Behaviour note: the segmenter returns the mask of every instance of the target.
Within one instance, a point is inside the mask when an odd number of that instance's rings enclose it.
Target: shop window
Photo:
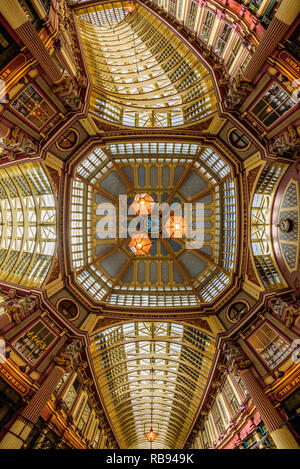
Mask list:
[[[0,33],[0,68],[1,68],[8,63],[16,56],[19,51],[19,49],[17,45],[14,41],[2,27],[2,29]]]
[[[262,421],[261,423],[258,427],[258,428],[260,435],[260,446],[261,448],[272,449],[276,449],[276,446],[273,440],[269,434],[269,431],[266,426]]]
[[[56,339],[56,335],[50,331],[48,327],[44,325],[43,321],[39,321],[19,337],[13,344],[15,349],[19,352],[21,356],[25,358],[29,363],[34,364],[45,352],[54,341]]]
[[[250,435],[244,442],[245,443],[243,443],[246,449],[250,449],[254,447],[252,446],[256,446],[257,440],[254,435],[254,434]]]
[[[289,38],[288,41],[285,41],[285,48],[298,60],[300,60],[300,25],[299,25]]]
[[[61,441],[61,437],[52,430],[49,429],[45,435],[42,435],[32,447],[32,449],[44,449],[46,450],[51,449],[55,449],[60,441]]]
[[[12,107],[26,119],[37,128],[40,129],[54,116],[55,112],[53,108],[49,104],[36,90],[33,86],[29,85],[13,102]]]
[[[255,115],[259,121],[263,123],[267,127],[271,126],[275,122],[282,116],[290,109],[295,105],[288,93],[287,93],[278,85],[275,82],[270,89],[266,93],[256,104],[251,110],[251,113]]]
[[[280,363],[291,353],[291,348],[288,342],[287,342],[273,329],[267,324],[263,324],[264,325],[248,339],[250,344],[267,364],[271,369],[276,367]]]
[[[17,411],[22,406],[23,402],[21,396],[14,390],[3,380],[0,377],[0,430],[2,430],[2,427],[6,425],[10,421]]]
[[[283,407],[291,424],[298,434],[300,437],[300,389],[299,387],[297,391],[296,391],[283,401]]]
[[[74,403],[77,396],[79,392],[79,390],[81,386],[80,380],[76,377],[67,394],[64,400],[67,409],[70,409]]]

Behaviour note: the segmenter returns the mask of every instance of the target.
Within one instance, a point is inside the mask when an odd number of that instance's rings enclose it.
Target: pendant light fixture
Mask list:
[[[158,430],[156,433],[153,429],[153,371],[154,373],[153,366],[152,365],[151,372],[151,405],[150,424],[150,429],[149,431],[144,433],[147,439],[150,443],[150,447],[152,450],[152,442],[156,439],[158,435]],[[153,364],[153,357],[151,360]]]

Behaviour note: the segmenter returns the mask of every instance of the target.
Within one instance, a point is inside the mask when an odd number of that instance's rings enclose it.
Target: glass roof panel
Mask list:
[[[194,417],[208,376],[214,353],[214,340],[206,334],[196,329],[172,323],[150,323],[138,322],[113,327],[96,334],[93,339],[93,358],[105,405],[110,414],[111,420],[117,432],[122,449],[135,449],[150,448],[144,433],[150,429],[150,417],[152,408],[152,422],[153,430],[159,433],[152,447],[157,449],[180,448],[184,441]],[[162,353],[165,359],[159,359]],[[142,356],[148,354],[147,360]],[[174,344],[175,339],[180,341]]]
[[[84,51],[93,84],[91,104],[91,111],[102,120],[128,127],[173,127],[208,119],[216,112],[216,97],[209,73],[202,64],[170,29],[141,5],[134,2],[135,10],[130,16],[125,9],[126,2],[114,2],[97,4],[76,9],[77,19]]]

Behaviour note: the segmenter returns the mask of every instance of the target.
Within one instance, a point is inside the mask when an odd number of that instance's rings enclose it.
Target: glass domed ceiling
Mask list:
[[[161,322],[130,322],[110,328],[96,334],[92,340],[92,353],[96,372],[104,401],[114,427],[117,431],[121,449],[149,449],[149,444],[144,433],[151,428],[159,434],[152,445],[152,449],[182,448],[195,416],[209,373],[215,350],[213,338],[206,333],[180,324]]]
[[[76,10],[77,19],[84,51],[92,81],[91,112],[101,120],[128,127],[171,127],[190,124],[209,119],[216,110],[216,99],[210,75],[202,64],[170,29],[144,7],[136,3],[134,12],[129,15],[125,7],[128,2],[113,2],[84,7]]]
[[[212,302],[230,285],[235,266],[237,252],[236,243],[236,183],[231,165],[210,147],[202,147],[198,144],[161,142],[157,143],[121,143],[104,146],[94,146],[77,165],[74,171],[71,188],[72,202],[69,224],[71,239],[71,268],[75,282],[90,300],[97,304],[128,308],[198,308],[203,304]],[[103,218],[99,211],[99,203],[112,203],[118,215],[118,196],[127,195],[129,204],[139,193],[149,193],[156,202],[176,202],[181,206],[188,202],[204,204],[204,245],[197,249],[187,249],[183,239],[151,238],[152,246],[147,255],[134,255],[128,245],[131,237],[120,238],[118,223],[115,239],[100,239],[97,229],[98,223]]]

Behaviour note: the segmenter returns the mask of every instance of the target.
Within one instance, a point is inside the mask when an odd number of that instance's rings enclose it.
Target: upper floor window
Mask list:
[[[47,14],[49,14],[51,4],[51,0],[40,0],[40,1],[42,4]]]
[[[41,321],[40,320],[24,333],[15,341],[14,346],[18,351],[29,363],[34,364],[43,354],[46,351],[56,338],[56,335]]]
[[[34,87],[30,85],[13,101],[12,106],[15,110],[23,116],[32,124],[37,128],[40,129],[52,118],[55,113],[55,111],[45,99],[38,93]]]
[[[93,437],[91,439],[94,450],[95,449],[98,447],[101,433],[101,428],[97,421],[96,423]]]
[[[224,432],[225,428],[223,420],[219,409],[217,403],[216,403],[213,408],[212,411],[215,423],[218,430],[219,434],[221,434]]]
[[[215,16],[211,11],[207,11],[201,30],[200,35],[200,39],[205,42],[208,42],[210,34],[214,20]]]
[[[84,428],[87,422],[91,412],[91,408],[88,402],[87,402],[85,406],[79,421],[78,425],[78,429],[81,430]]]
[[[236,35],[235,37],[235,42],[233,47],[229,55],[226,65],[226,67],[228,71],[230,70],[234,62],[240,51],[240,49],[242,46],[242,39],[240,38],[236,39]]]
[[[226,23],[223,28],[222,32],[219,38],[216,46],[215,51],[220,57],[224,51],[232,29],[230,25]]]
[[[170,5],[169,9],[170,13],[176,17],[177,4],[177,0],[170,0]]]
[[[233,389],[232,385],[229,378],[227,377],[223,387],[223,391],[232,410],[234,415],[238,412],[240,408],[240,404]]]
[[[252,115],[253,114],[267,127],[271,126],[278,119],[285,114],[288,110],[292,108],[295,104],[288,94],[278,85],[275,82],[270,89],[266,93],[256,104],[251,110]]]
[[[63,386],[68,379],[70,375],[70,372],[67,373],[66,372],[59,382],[55,390],[56,393],[60,392],[59,391]]]
[[[188,28],[192,29],[194,26],[195,21],[196,17],[198,4],[196,1],[192,0],[191,3],[189,13],[187,19],[187,23],[186,23]]]
[[[64,400],[65,404],[68,409],[70,409],[75,401],[76,398],[78,394],[79,390],[81,386],[80,380],[76,377],[69,390]]]
[[[267,364],[271,368],[275,368],[285,358],[290,354],[291,350],[290,346],[287,341],[282,338],[276,331],[267,324],[263,324],[248,340],[250,344]]]

